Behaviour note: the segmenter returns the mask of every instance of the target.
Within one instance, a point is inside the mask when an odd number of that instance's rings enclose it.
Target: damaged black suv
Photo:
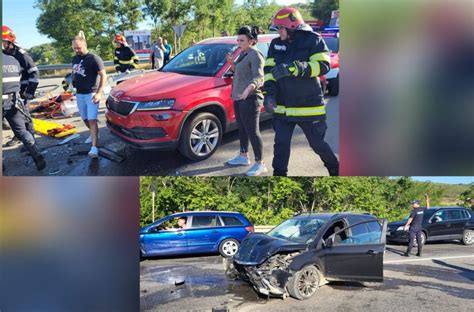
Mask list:
[[[289,295],[297,299],[307,299],[314,295],[320,286],[332,281],[356,281],[383,282],[383,259],[385,248],[385,236],[387,224],[386,220],[379,220],[373,216],[365,214],[349,213],[337,213],[335,214],[304,214],[285,221],[266,234],[257,233],[248,235],[242,242],[238,253],[234,256],[233,263],[241,278],[249,282],[257,292],[270,296],[277,296],[285,298]]]

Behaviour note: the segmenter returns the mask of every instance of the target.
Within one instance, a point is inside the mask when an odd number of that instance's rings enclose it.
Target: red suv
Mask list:
[[[183,51],[175,57],[159,71],[150,73],[125,81],[113,89],[106,103],[108,109],[106,113],[107,125],[113,133],[132,146],[143,149],[178,149],[186,157],[193,160],[202,160],[208,158],[215,152],[221,141],[223,133],[237,128],[231,95],[232,78],[229,69],[230,65],[226,61],[226,53],[230,52],[236,56],[239,52],[235,37],[205,39]],[[278,35],[260,35],[257,46],[266,57],[270,41]],[[271,114],[263,114],[262,119],[269,118]]]

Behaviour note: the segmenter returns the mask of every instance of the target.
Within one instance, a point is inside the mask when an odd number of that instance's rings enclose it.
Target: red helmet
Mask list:
[[[304,21],[301,14],[297,9],[290,7],[285,7],[277,12],[272,19],[272,27],[284,27],[288,29],[292,29],[296,30],[301,29],[304,25]]]
[[[16,41],[16,36],[10,28],[6,26],[2,26],[2,40],[7,41],[13,43]]]
[[[124,36],[122,34],[119,34],[115,35],[115,42],[125,45],[126,44],[126,40]]]

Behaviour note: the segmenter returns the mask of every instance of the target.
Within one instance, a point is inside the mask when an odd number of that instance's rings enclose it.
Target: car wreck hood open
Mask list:
[[[242,265],[257,265],[262,263],[271,256],[279,252],[289,251],[287,252],[303,250],[307,248],[307,243],[298,243],[272,237],[265,234],[257,233],[249,235],[244,239],[238,252],[234,257],[234,261]]]

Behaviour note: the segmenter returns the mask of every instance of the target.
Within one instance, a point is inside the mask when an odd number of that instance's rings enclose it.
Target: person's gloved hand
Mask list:
[[[276,106],[276,100],[275,96],[271,95],[265,95],[263,103],[266,112],[273,113],[274,109]]]
[[[292,74],[292,72],[290,70],[290,64],[279,64],[274,67],[271,72],[272,72],[273,78],[276,80],[278,80],[285,77],[293,75]]]

